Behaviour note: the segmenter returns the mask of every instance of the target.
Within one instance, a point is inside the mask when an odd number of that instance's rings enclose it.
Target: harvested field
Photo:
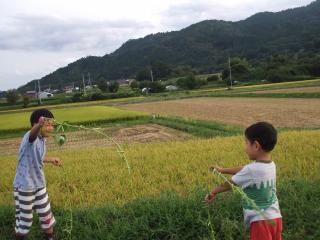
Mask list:
[[[129,110],[137,110],[160,115],[185,117],[204,120],[208,120],[221,122],[243,126],[247,126],[252,123],[258,121],[268,121],[279,127],[289,127],[294,128],[298,127],[307,128],[316,128],[320,127],[320,99],[295,99],[287,98],[283,99],[267,98],[224,98],[198,98],[168,101],[147,103],[132,104],[120,106],[121,108]]]
[[[130,127],[122,128],[112,128],[104,129],[103,133],[104,132],[109,134],[120,142],[125,144],[132,143],[139,143],[158,142],[190,139],[192,136],[186,133],[176,130],[155,124],[149,124],[147,125],[138,125]],[[108,142],[104,137],[97,134],[91,132],[81,131],[71,132],[67,133],[67,140],[66,144],[61,149],[70,149],[94,147],[105,146],[112,146],[112,143]],[[6,139],[0,140],[0,155],[17,155],[19,146],[22,138],[13,138],[11,139]],[[47,149],[51,151],[60,149],[54,142],[52,138],[49,138],[47,142]]]

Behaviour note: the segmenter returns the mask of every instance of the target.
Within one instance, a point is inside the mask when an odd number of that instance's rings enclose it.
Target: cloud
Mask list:
[[[33,79],[41,77],[77,59],[90,55],[103,55],[114,51],[129,39],[139,38],[152,33],[179,30],[197,22],[208,19],[215,19],[233,21],[244,19],[258,12],[265,11],[277,11],[309,4],[312,0],[281,0],[277,1],[263,0],[230,0],[226,1],[210,0],[151,0],[144,0],[128,1],[124,0],[110,1],[92,0],[88,1],[64,0],[48,0],[44,1],[36,0],[23,1],[19,0],[11,0],[9,1],[0,1],[0,90],[16,87]]]
[[[65,19],[57,17],[21,15],[9,19],[0,30],[0,50],[35,50],[39,51],[43,50],[48,51],[79,51],[95,49],[100,49],[103,51],[110,51],[133,35],[145,34],[149,30],[153,28],[152,24],[147,22],[127,19],[115,20],[105,20],[101,21],[81,19]]]
[[[192,24],[205,20],[213,20],[211,19],[230,21],[237,21],[242,20],[258,12],[269,11],[276,12],[285,9],[292,8],[309,4],[313,0],[301,0],[297,1],[287,0],[276,1],[262,0],[257,1],[255,0],[242,0],[216,1],[200,0],[196,1],[186,0],[168,6],[162,13],[161,24],[175,30],[186,27]]]

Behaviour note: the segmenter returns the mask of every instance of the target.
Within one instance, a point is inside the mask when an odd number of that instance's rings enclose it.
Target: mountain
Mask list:
[[[41,85],[64,86],[73,83],[81,83],[82,74],[89,72],[94,80],[100,77],[107,79],[114,79],[134,77],[138,71],[156,61],[174,66],[183,65],[189,65],[201,72],[210,72],[220,70],[225,62],[228,55],[244,57],[255,62],[275,54],[298,54],[305,53],[320,54],[320,0],[318,0],[306,6],[282,11],[277,13],[267,12],[258,13],[244,20],[233,22],[228,21],[208,20],[197,23],[178,31],[152,34],[142,38],[127,41],[118,49],[112,53],[101,57],[92,56],[80,59],[41,78]],[[21,90],[31,89],[35,86],[32,81],[19,89]]]

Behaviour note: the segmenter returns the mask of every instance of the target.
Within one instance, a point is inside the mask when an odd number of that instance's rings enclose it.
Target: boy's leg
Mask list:
[[[30,230],[32,223],[33,214],[32,213],[33,209],[33,205],[35,197],[35,192],[31,191],[23,191],[18,189],[14,189],[14,193],[16,212],[16,216],[15,231],[16,239],[24,239]]]
[[[42,228],[46,234],[47,239],[53,239],[53,228],[56,223],[55,219],[52,213],[49,199],[46,188],[41,188],[43,189],[38,189],[35,195],[35,199],[34,208],[38,214],[39,216],[40,223]]]
[[[279,219],[274,219],[275,223],[276,221],[277,228],[275,233],[275,237],[274,240],[282,240],[282,233],[283,227],[282,222],[282,218],[277,218]]]

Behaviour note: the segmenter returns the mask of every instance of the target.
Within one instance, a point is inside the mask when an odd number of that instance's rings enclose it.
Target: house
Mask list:
[[[142,89],[141,92],[147,94],[150,92],[151,88],[148,88],[146,87]]]
[[[178,90],[178,87],[177,87],[173,85],[169,85],[165,87],[167,91],[174,91]]]
[[[73,86],[65,86],[63,89],[64,92],[73,91],[74,87],[73,89]]]
[[[37,98],[37,92],[35,91],[27,91],[24,95],[30,98]]]
[[[48,92],[40,92],[39,94],[39,98],[44,99],[53,97],[53,94]]]
[[[6,92],[4,91],[0,91],[0,98],[5,98],[6,94]]]

